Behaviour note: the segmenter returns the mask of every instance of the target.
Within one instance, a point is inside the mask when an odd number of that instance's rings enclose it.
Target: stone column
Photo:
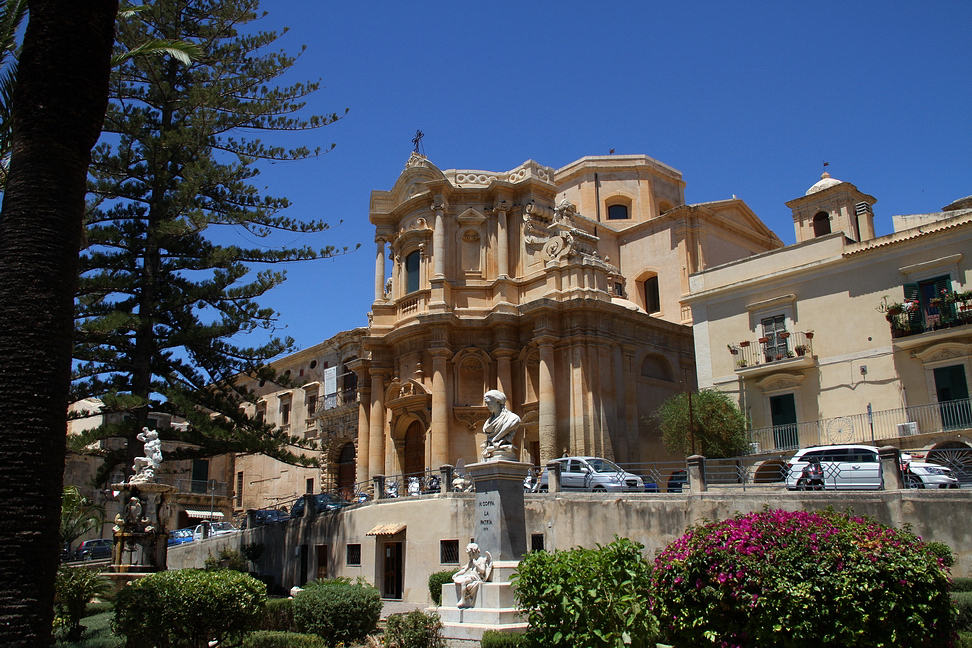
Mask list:
[[[449,463],[449,419],[446,378],[447,368],[447,361],[451,355],[451,351],[444,347],[432,348],[433,366],[431,439],[432,443],[431,454],[432,468]]]
[[[360,485],[370,480],[369,468],[370,458],[369,452],[370,442],[370,420],[369,416],[371,407],[370,388],[363,387],[359,390],[359,403],[357,437],[356,483],[361,488],[367,488]]]
[[[433,279],[440,279],[445,277],[445,237],[444,214],[445,205],[437,197],[432,207],[435,213],[433,236],[433,260],[434,264]]]
[[[384,383],[384,376],[386,369],[372,367],[371,372],[371,403],[370,428],[369,457],[368,461],[369,479],[384,472],[385,438],[385,430]]]
[[[884,446],[879,449],[879,460],[881,465],[882,481],[884,490],[899,490],[905,487],[902,477],[901,470],[900,449],[893,446]]]
[[[376,236],[375,241],[377,246],[375,264],[375,301],[384,301],[384,296],[385,257],[385,239]]]
[[[515,351],[507,348],[500,348],[495,350],[494,355],[497,361],[497,389],[506,395],[511,403],[513,391],[511,365],[511,358]]]
[[[546,464],[548,479],[548,493],[557,493],[561,492],[561,471],[563,466],[562,462],[552,461]]]
[[[705,457],[698,455],[693,455],[687,458],[687,476],[691,493],[699,493],[707,491],[707,484],[705,476]]]
[[[554,344],[555,340],[554,336],[545,335],[537,339],[540,353],[539,379],[540,383],[539,406],[539,430],[540,458],[541,464],[545,464],[558,456],[556,421],[556,408],[554,384]]]
[[[509,237],[508,232],[507,217],[510,206],[508,202],[504,200],[497,204],[495,208],[497,213],[498,223],[497,239],[498,239],[497,255],[498,277],[509,277]]]

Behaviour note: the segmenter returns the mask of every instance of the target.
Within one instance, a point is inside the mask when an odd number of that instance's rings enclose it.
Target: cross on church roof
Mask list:
[[[425,134],[420,130],[416,130],[416,134],[412,141],[414,149],[415,154],[420,152],[421,141]]]

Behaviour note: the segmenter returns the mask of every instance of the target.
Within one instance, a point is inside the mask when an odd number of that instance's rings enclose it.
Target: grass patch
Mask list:
[[[86,629],[83,639],[79,642],[56,641],[54,644],[55,648],[124,648],[125,640],[114,635],[109,624],[114,614],[111,610],[85,617],[82,622]]]

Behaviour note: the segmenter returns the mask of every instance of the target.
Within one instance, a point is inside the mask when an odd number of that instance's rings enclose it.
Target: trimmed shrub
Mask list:
[[[83,638],[85,627],[80,622],[87,614],[88,603],[95,597],[105,598],[110,594],[112,587],[110,581],[100,574],[85,567],[73,567],[62,564],[57,571],[55,586],[55,624],[61,631],[66,641],[78,642]]]
[[[215,639],[222,645],[238,644],[246,633],[258,629],[265,616],[266,595],[263,583],[246,574],[232,570],[207,571],[190,569],[153,573],[128,585],[119,592],[116,600],[113,627],[116,633],[127,636],[130,644],[139,645],[195,648]]]
[[[566,551],[528,553],[521,562],[514,577],[517,603],[529,623],[526,635],[531,646],[583,646],[587,648],[610,646],[653,647],[658,625],[649,609],[649,590],[652,566],[642,555],[643,545],[617,536],[611,544],[595,549],[578,548]]]
[[[326,643],[319,636],[312,634],[303,634],[291,632],[267,631],[256,631],[246,636],[241,648],[326,648]]]
[[[972,592],[972,578],[966,577],[955,577],[951,584],[951,592]]]
[[[294,633],[298,631],[293,616],[293,601],[289,598],[272,598],[267,601],[264,620],[261,625],[262,629],[268,631],[289,632]]]
[[[330,646],[340,643],[349,643],[363,639],[376,628],[382,608],[382,601],[377,589],[365,583],[331,583],[312,583],[294,596],[292,603],[294,621],[299,631],[318,635]]]
[[[446,643],[441,634],[442,624],[437,613],[433,612],[426,613],[419,610],[415,610],[406,614],[393,614],[387,618],[384,630],[384,637],[386,648],[446,648]]]
[[[452,582],[452,576],[459,570],[455,569],[434,572],[428,576],[428,583],[431,599],[437,607],[441,605],[442,585]]]
[[[486,630],[481,639],[481,648],[524,648],[528,645],[526,639],[526,634],[519,632],[501,632],[494,630]]]
[[[972,633],[968,632],[958,632],[958,638],[955,644],[955,648],[972,648]]]
[[[957,631],[966,632],[972,632],[972,592],[953,592],[951,596],[951,601],[955,608],[955,623]]]
[[[690,528],[685,535],[657,555],[651,589],[653,609],[666,642],[684,646],[714,646],[738,648],[773,646],[784,648],[808,645],[869,647],[901,645],[939,647],[951,645],[954,625],[948,591],[948,572],[915,534],[880,525],[872,520],[828,511],[816,512],[769,510]]]

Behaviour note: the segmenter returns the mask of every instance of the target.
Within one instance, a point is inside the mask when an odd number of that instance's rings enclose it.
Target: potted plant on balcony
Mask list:
[[[764,336],[759,338],[758,341],[761,344],[765,344],[769,342],[769,338]]]
[[[729,351],[732,355],[737,355],[739,352],[739,348],[734,345],[730,344],[726,344]]]
[[[808,351],[808,345],[797,345],[793,348],[797,356],[804,356]]]
[[[750,341],[748,340],[744,340],[743,342],[742,340],[739,344],[740,347],[747,347],[750,345]]]
[[[745,359],[741,359],[736,362],[737,369],[738,368],[744,368],[748,366],[748,364],[746,360]]]
[[[814,333],[811,329],[811,331],[807,331],[804,333],[805,337],[809,340],[813,340]]]
[[[781,339],[786,339],[790,337],[790,333],[785,331],[782,332],[777,335]]]

